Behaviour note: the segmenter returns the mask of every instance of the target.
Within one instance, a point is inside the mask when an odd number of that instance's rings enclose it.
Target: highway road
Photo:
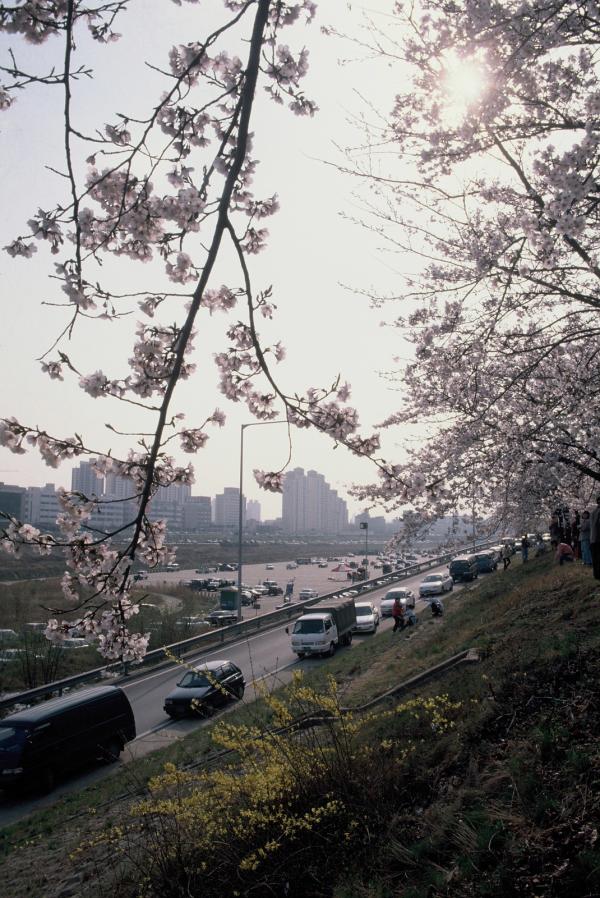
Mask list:
[[[291,649],[290,638],[283,623],[268,631],[254,634],[210,652],[201,652],[186,659],[187,664],[218,658],[226,658],[237,664],[243,672],[247,685],[244,701],[253,701],[257,684],[264,683],[270,687],[289,681],[294,670],[309,670],[316,665],[326,663],[326,659],[314,658],[298,659]],[[166,715],[163,709],[164,698],[182,676],[181,667],[174,665],[167,668],[137,675],[128,682],[120,683],[134,708],[138,738],[126,748],[125,760],[137,757],[183,736],[197,727],[207,725],[207,721],[195,719],[172,721]],[[39,808],[54,803],[63,795],[110,775],[120,765],[97,767],[61,782],[50,795],[16,800],[5,795],[0,798],[0,825],[7,825]],[[426,574],[422,573],[403,580],[399,585],[411,587],[418,596],[418,584]],[[390,587],[386,586],[362,597],[378,603]],[[377,634],[355,635],[353,645],[359,645],[362,641],[377,638]],[[378,632],[384,632],[394,625],[391,618],[382,618]],[[322,591],[339,588],[340,584],[327,581],[327,570],[321,572],[327,585]],[[427,603],[417,600],[416,614],[428,614]],[[189,579],[189,572],[181,571],[174,576],[178,579]],[[269,570],[263,578],[282,579]],[[443,601],[452,602],[452,594],[447,594]],[[444,566],[426,572],[446,571]],[[273,604],[281,602],[279,598],[270,600]],[[458,583],[454,590],[458,590],[462,587]],[[264,606],[261,611],[272,610]]]

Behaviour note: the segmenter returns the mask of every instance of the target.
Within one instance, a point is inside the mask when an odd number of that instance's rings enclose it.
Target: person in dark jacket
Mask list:
[[[551,540],[551,545],[553,549],[556,549],[558,545],[562,540],[562,533],[558,517],[555,513],[551,519],[549,529]]]
[[[442,602],[439,598],[434,598],[431,602],[431,608],[432,616],[437,617],[442,616],[444,611],[444,607]]]
[[[590,527],[591,523],[590,518],[590,511],[584,510],[581,516],[580,534],[579,535],[581,556],[584,566],[592,566],[592,559],[590,547]]]
[[[530,546],[530,542],[525,534],[521,540],[521,545],[522,561],[527,563],[528,559],[528,554]]]
[[[594,579],[600,580],[600,494],[596,499],[596,507],[592,512],[590,518],[590,546]]]

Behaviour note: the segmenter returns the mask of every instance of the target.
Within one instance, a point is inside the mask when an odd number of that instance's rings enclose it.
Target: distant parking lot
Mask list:
[[[332,570],[341,562],[331,561],[326,568],[321,568],[317,564],[299,565],[293,570],[286,569],[289,562],[273,562],[268,570],[266,563],[243,565],[242,574],[242,581],[245,586],[252,587],[261,584],[265,580],[274,580],[285,591],[288,582],[293,581],[294,588],[292,598],[296,602],[301,589],[312,588],[323,594],[339,590],[345,586],[353,587],[346,573]],[[156,590],[163,584],[176,585],[182,581],[212,577],[219,579],[233,580],[237,583],[237,571],[229,571],[206,574],[199,574],[193,569],[182,569],[177,571],[150,573],[144,585]],[[263,596],[260,600],[260,608],[244,607],[242,612],[244,619],[258,614],[272,611],[283,602],[282,596]],[[368,579],[373,579],[382,572],[380,568],[374,568],[373,564],[376,559],[372,558],[370,562]],[[362,557],[345,556],[342,561],[361,563]],[[215,592],[215,606],[218,602],[218,594]]]

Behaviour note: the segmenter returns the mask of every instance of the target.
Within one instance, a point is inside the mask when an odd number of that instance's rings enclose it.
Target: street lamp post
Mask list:
[[[246,428],[256,426],[261,426],[273,424],[287,424],[287,420],[278,419],[271,421],[260,421],[247,423],[240,426],[240,461],[239,484],[238,534],[238,574],[237,581],[238,621],[242,619],[242,603],[241,599],[242,585],[242,571],[243,555],[242,542],[243,520],[243,472],[244,450],[244,432]]]
[[[368,567],[368,522],[360,522],[360,529],[363,529],[365,532],[365,562]]]

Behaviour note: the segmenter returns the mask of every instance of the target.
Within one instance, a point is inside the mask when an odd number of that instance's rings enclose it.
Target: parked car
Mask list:
[[[274,570],[274,565],[272,564],[266,564],[265,569],[268,570]]]
[[[448,574],[441,573],[428,574],[419,585],[419,596],[423,598],[433,595],[437,595],[452,591],[454,586],[453,578]]]
[[[140,571],[135,573],[134,572],[133,579],[135,581],[140,581],[147,580],[148,578],[148,572],[144,571]]]
[[[452,560],[449,565],[449,572],[454,582],[463,581],[472,581],[478,578],[479,571],[476,559],[472,554],[467,556],[459,556]]]
[[[296,570],[298,566],[297,563],[293,562],[291,562],[286,564],[286,569],[289,570]]]
[[[484,552],[476,553],[474,556],[480,573],[487,573],[495,571],[497,568],[498,563],[495,552],[488,550]]]
[[[319,594],[317,590],[313,588],[305,588],[301,590],[300,589],[299,598],[300,601],[306,600],[318,597]]]
[[[79,637],[64,637],[59,644],[59,646],[65,649],[77,649],[86,648],[90,646],[90,644],[85,638]]]
[[[212,626],[225,626],[237,623],[238,617],[237,610],[225,610],[217,609],[206,615],[205,620]]]
[[[382,617],[387,617],[391,616],[394,603],[397,598],[406,602],[406,607],[415,608],[415,596],[411,589],[404,587],[398,587],[389,590],[381,601],[379,610]]]
[[[318,564],[318,568],[325,569],[329,567],[328,562],[321,562]]]
[[[379,624],[379,613],[375,606],[372,602],[359,602],[355,604],[356,610],[356,622],[353,628],[354,632],[366,632],[375,633]]]
[[[284,592],[283,589],[276,584],[272,584],[267,587],[267,596],[278,596],[283,595]]]
[[[198,616],[188,616],[176,620],[176,625],[182,627],[187,628],[204,626],[206,622],[204,619]]]
[[[176,686],[165,698],[164,711],[173,719],[203,713],[225,704],[232,699],[242,699],[245,689],[245,681],[241,670],[233,662],[225,660],[214,660],[201,664],[186,672]]]
[[[262,584],[258,584],[252,587],[252,591],[255,595],[259,596],[268,595],[268,587]]]
[[[108,762],[116,760],[126,743],[134,739],[136,735],[134,716],[124,691],[115,686],[101,686],[74,692],[70,695],[44,702],[6,717],[0,721],[0,788],[7,789],[40,785],[46,790],[52,789],[57,775],[73,771],[85,760],[96,759]]]
[[[0,663],[7,664],[17,660],[23,655],[25,654],[26,650],[23,648],[7,648],[5,649],[0,649]]]

